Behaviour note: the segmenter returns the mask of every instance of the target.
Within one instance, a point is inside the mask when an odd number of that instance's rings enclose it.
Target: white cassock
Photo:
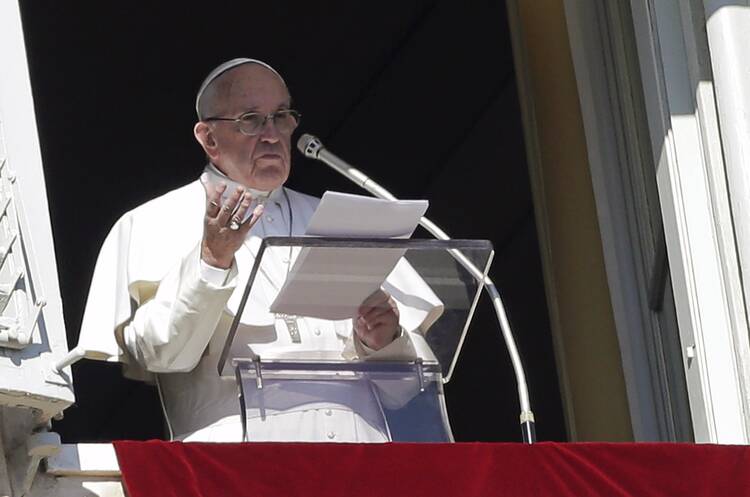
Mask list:
[[[219,377],[216,366],[263,236],[301,236],[320,200],[282,187],[269,194],[262,218],[252,229],[228,274],[206,266],[199,258],[205,205],[205,191],[198,180],[135,208],[117,221],[103,244],[94,273],[85,312],[78,346],[89,358],[124,362],[126,376],[143,379],[156,372],[173,438],[188,441],[240,441],[243,436],[235,377]],[[263,274],[254,280],[266,302],[250,302],[243,313],[235,342],[249,345],[253,353],[265,358],[315,357],[376,360],[408,359],[432,357],[422,335],[443,311],[440,301],[406,261],[400,261],[383,286],[397,301],[403,333],[389,345],[375,352],[365,347],[353,333],[351,320],[333,322],[307,318],[298,318],[299,340],[293,340],[285,322],[268,313],[268,305],[284,280],[289,264],[271,254],[264,255]],[[368,383],[352,381],[337,383],[309,382],[302,393],[269,384],[263,393],[268,410],[248,413],[248,432],[251,440],[346,441],[386,441],[380,402]],[[217,180],[218,171],[209,166],[206,170]]]

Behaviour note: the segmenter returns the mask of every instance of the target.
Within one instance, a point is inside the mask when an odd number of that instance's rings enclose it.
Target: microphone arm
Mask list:
[[[502,332],[515,374],[521,411],[520,418],[523,442],[530,444],[536,442],[535,422],[530,403],[525,375],[521,360],[499,292],[490,278],[482,273],[459,249],[448,249],[452,256],[479,281],[483,281],[483,285],[491,298]],[[321,161],[375,196],[379,198],[390,200],[398,200],[393,195],[366,175],[326,149],[317,137],[304,133],[297,142],[298,149],[307,157]],[[419,224],[432,234],[437,240],[450,240],[449,236],[435,224],[426,217],[422,217]]]

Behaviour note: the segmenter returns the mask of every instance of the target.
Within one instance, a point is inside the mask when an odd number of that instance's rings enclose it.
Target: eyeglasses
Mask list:
[[[248,136],[255,136],[259,134],[267,121],[272,120],[278,131],[285,134],[291,134],[298,125],[302,116],[298,111],[290,109],[283,109],[265,115],[255,112],[248,112],[244,113],[237,118],[211,117],[202,120],[206,122],[215,121],[225,121],[236,122],[241,133]]]

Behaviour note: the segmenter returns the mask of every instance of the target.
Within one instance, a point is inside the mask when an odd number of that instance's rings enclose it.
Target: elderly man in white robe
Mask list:
[[[200,179],[132,210],[119,220],[103,244],[92,282],[79,344],[89,351],[98,349],[105,358],[126,363],[131,372],[137,369],[155,373],[172,438],[189,441],[241,441],[242,430],[235,378],[218,376],[217,365],[239,299],[262,238],[269,236],[297,236],[303,234],[319,200],[284,187],[291,166],[291,136],[301,117],[291,106],[290,94],[281,75],[267,64],[253,59],[235,59],[218,66],[205,80],[195,101],[198,120],[193,133],[210,161]],[[287,322],[267,313],[267,303],[250,303],[243,315],[238,335],[260,356],[269,357],[308,352],[344,359],[411,359],[423,354],[424,342],[421,336],[440,314],[443,307],[421,279],[397,267],[387,284],[424,297],[425,306],[409,307],[382,290],[369,297],[350,320],[335,322],[299,318],[293,340]],[[351,441],[387,441],[381,405],[372,391],[354,385],[344,389],[311,383],[309,392],[326,400],[304,402],[278,393],[282,408],[249,418],[247,428],[250,440]],[[288,267],[273,263],[259,283],[276,293]],[[101,335],[103,328],[114,329],[115,345]]]

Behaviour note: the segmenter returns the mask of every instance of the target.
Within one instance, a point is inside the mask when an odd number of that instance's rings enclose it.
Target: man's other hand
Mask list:
[[[205,176],[201,176],[201,182],[206,192],[206,200],[203,237],[201,244],[201,258],[206,264],[218,268],[227,269],[231,266],[235,253],[242,245],[248,232],[259,219],[263,209],[261,205],[256,207],[251,217],[242,223],[253,200],[250,195],[244,188],[239,187],[227,197],[226,201],[222,203],[222,197],[227,187],[225,183],[214,185],[209,182]],[[239,228],[235,229],[230,228],[233,223]]]
[[[389,344],[397,337],[399,330],[399,312],[394,300],[389,294],[382,290],[378,290],[367,298],[360,306],[354,320],[354,329],[360,340],[371,349],[378,350]]]

